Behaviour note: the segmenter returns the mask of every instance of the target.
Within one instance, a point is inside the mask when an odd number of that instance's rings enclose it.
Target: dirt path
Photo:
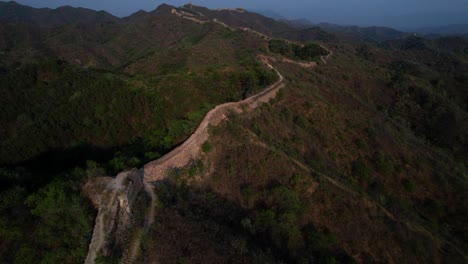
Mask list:
[[[317,63],[315,62],[300,62],[285,58],[280,59],[284,62],[285,62],[298,65],[305,68],[312,68],[317,66]]]
[[[328,51],[328,55],[324,56],[320,56],[321,60],[325,63],[323,64],[327,64],[327,60],[333,55],[333,52],[323,45],[320,45],[321,47],[327,51]]]
[[[196,17],[192,14],[184,11],[179,11],[176,9],[171,9],[171,13],[177,16],[182,18],[187,19],[200,24],[204,24],[208,22],[210,21],[206,21],[195,18]]]

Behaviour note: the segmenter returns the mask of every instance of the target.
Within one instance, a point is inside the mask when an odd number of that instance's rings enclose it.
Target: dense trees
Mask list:
[[[462,161],[466,163],[466,147],[468,136],[466,128],[466,102],[468,98],[466,92],[468,81],[464,78],[457,78],[461,72],[468,70],[468,64],[457,62],[448,55],[444,53],[445,59],[444,65],[451,64],[449,68],[434,62],[431,56],[418,56],[422,61],[427,60],[424,65],[406,60],[397,60],[390,64],[391,79],[390,84],[395,94],[395,99],[387,111],[392,117],[407,121],[411,128],[420,136],[437,146],[449,149]]]
[[[253,58],[247,58],[232,66],[233,71],[222,72],[212,66],[195,73],[179,72],[148,76],[131,76],[118,72],[79,68],[62,61],[45,61],[10,70],[0,76],[0,104],[4,106],[0,118],[2,125],[0,129],[0,178],[2,185],[0,196],[0,223],[1,263],[81,263],[85,257],[93,225],[93,214],[79,194],[80,184],[89,177],[113,175],[129,167],[138,167],[150,160],[156,159],[187,138],[198,125],[205,113],[215,105],[227,101],[237,101],[253,94],[277,79],[275,72],[266,69]]]
[[[309,60],[313,60],[318,58],[319,56],[328,54],[328,52],[319,45],[311,43],[301,46],[295,43],[290,42],[285,40],[274,39],[269,41],[269,49],[271,52],[278,53],[283,55],[294,59]]]
[[[82,262],[86,255],[86,248],[91,234],[93,219],[90,209],[82,200],[72,182],[64,180],[55,180],[33,194],[29,194],[26,190],[20,187],[14,187],[0,193],[0,211],[1,219],[0,240],[2,244],[2,250],[17,248],[10,252],[2,252],[1,261],[7,263],[77,263]]]
[[[224,101],[235,101],[240,100],[271,83],[277,77],[274,73],[265,69],[258,62],[245,60],[237,71],[224,74],[216,71],[207,71],[201,75],[183,73],[157,76],[151,79],[143,77],[128,77],[104,71],[77,69],[63,62],[55,61],[32,65],[19,70],[12,71],[0,78],[0,103],[5,106],[0,120],[4,126],[0,132],[2,140],[2,147],[0,151],[0,164],[10,164],[26,161],[49,151],[75,150],[73,154],[91,152],[106,153],[98,150],[108,150],[116,147],[144,142],[143,153],[132,153],[141,161],[146,158],[153,158],[166,151],[189,135],[207,111],[214,105]],[[136,166],[139,162],[133,162],[130,166]]]

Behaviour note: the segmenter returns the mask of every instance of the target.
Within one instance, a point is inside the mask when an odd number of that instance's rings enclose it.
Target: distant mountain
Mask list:
[[[142,115],[149,117],[148,111],[128,104],[137,104],[142,107],[150,106],[137,100],[155,93],[144,88],[152,81],[151,88],[159,84],[163,88],[156,93],[172,99],[157,101],[152,96],[150,100],[158,105],[170,104],[177,108],[163,107],[167,113],[164,118],[181,117],[205,104],[215,104],[226,101],[237,101],[252,91],[240,88],[248,71],[260,70],[255,59],[259,47],[268,45],[265,39],[242,31],[232,32],[216,23],[199,24],[172,14],[173,6],[162,5],[150,12],[138,12],[126,18],[118,19],[116,23],[96,23],[92,24],[72,23],[54,27],[45,27],[23,22],[0,21],[0,105],[10,104],[11,108],[3,110],[0,116],[0,165],[24,162],[44,154],[48,160],[50,149],[72,149],[73,140],[60,141],[52,136],[45,139],[42,135],[57,135],[57,131],[66,126],[65,136],[101,148],[112,148],[142,135],[127,128],[131,126],[151,127],[156,122],[146,123]],[[67,118],[52,118],[62,124],[53,126],[45,133],[30,129],[14,142],[4,143],[8,140],[10,120],[18,115],[18,109],[30,110],[29,104],[24,102],[32,98],[53,96],[43,100],[33,100],[35,105],[41,105],[49,109],[55,109],[56,103],[68,102],[69,92],[85,96],[86,91],[91,91],[93,99],[82,101],[79,108],[70,105],[67,111],[54,112]],[[112,113],[113,121],[103,124],[99,121],[86,121],[89,125],[96,124],[120,127],[115,129],[99,129],[110,137],[100,135],[83,124],[81,117],[85,118],[83,108],[94,112],[94,107],[100,105],[110,107],[110,97],[121,93],[125,93],[124,98],[129,100],[118,114]],[[58,88],[61,93],[49,93],[32,88],[50,84],[51,90]],[[208,68],[221,68],[229,69],[207,76]],[[51,10],[27,8],[27,12],[42,14]],[[43,109],[36,111],[43,114],[41,118],[50,119],[53,114]],[[122,84],[122,80],[132,80],[135,75],[142,76],[139,81]],[[180,141],[188,135],[175,135],[171,140]],[[140,91],[120,90],[125,84]],[[28,96],[17,97],[24,88],[28,89]],[[177,133],[191,132],[192,128],[180,128]],[[109,80],[105,83],[94,83],[94,78]],[[229,92],[224,80],[229,80],[229,87],[237,87]],[[22,6],[12,3],[16,14]],[[106,131],[125,131],[116,136]],[[160,76],[156,82],[146,76]],[[81,127],[77,129],[68,127],[72,123]],[[80,118],[69,117],[70,113],[77,114]],[[28,138],[40,140],[29,144]],[[78,156],[70,158],[72,162],[79,160]],[[82,14],[80,9],[71,9],[78,14]],[[275,73],[264,71],[273,78]],[[248,61],[241,63],[239,57]],[[0,263],[10,263],[4,261],[0,258]],[[44,145],[42,139],[47,141]]]
[[[464,53],[467,49],[468,45],[468,41],[462,38],[458,37],[443,37],[435,39],[429,39],[415,35],[410,36],[405,38],[392,40],[387,41],[382,43],[382,47],[395,49],[402,50],[425,51],[430,50],[435,51],[439,51],[459,53]]]
[[[346,26],[339,25],[335,24],[325,23],[321,23],[317,25],[324,30],[330,32],[337,33],[360,39],[361,40],[371,41],[375,41],[379,42],[388,40],[401,38],[409,35],[408,33],[402,32],[392,28],[384,27],[378,27],[374,26],[370,27]]]
[[[325,42],[338,42],[344,39],[334,34],[323,30],[319,27],[315,26],[314,27],[310,27],[282,32],[278,35],[283,38],[306,42],[312,40],[319,40]]]
[[[227,9],[211,10],[207,8],[193,5],[186,5],[181,8],[187,11],[195,12],[202,15],[206,18],[212,19],[216,19],[234,28],[243,27],[249,28],[267,35],[275,37],[286,38],[293,40],[305,41],[316,40],[325,41],[336,40],[336,37],[316,27],[311,28],[305,27],[299,29],[290,25],[282,20],[278,20],[256,13],[245,10]]]
[[[78,8],[63,7],[54,10],[48,9],[35,9],[10,2],[3,4],[0,8],[1,17],[0,22],[0,34],[5,37],[0,39],[0,48],[5,51],[0,58],[0,65],[23,64],[49,58],[59,58],[78,65],[109,69],[117,67],[124,68],[142,59],[160,49],[164,49],[181,41],[182,37],[193,36],[199,34],[195,24],[184,25],[185,20],[176,19],[170,12],[171,6],[163,5],[151,12],[138,12],[124,19],[115,18],[116,23],[106,23],[101,26],[102,20],[96,19],[99,12]],[[62,14],[70,12],[70,16],[66,17],[53,16],[57,14]],[[25,46],[32,52],[25,52]],[[6,19],[5,13],[12,14]],[[113,16],[110,21],[114,21]]]
[[[251,12],[260,14],[264,16],[278,20],[286,19],[282,16],[282,15],[274,11],[270,10],[258,10],[252,9],[254,10],[248,10]]]
[[[437,35],[441,35],[445,36],[450,35],[457,35],[461,36],[464,35],[468,35],[468,24],[454,24],[450,25],[435,27],[427,27],[421,28],[414,30],[414,32],[425,35],[433,34]]]
[[[434,40],[433,41],[434,45],[439,49],[448,51],[456,53],[468,55],[468,39],[466,38],[466,34],[465,38],[456,36],[444,37],[438,38]]]
[[[211,10],[207,8],[193,5],[186,5],[181,8],[183,8],[197,12],[211,19],[217,19],[223,22],[232,27],[238,28],[239,27],[247,27],[265,34],[270,35],[279,32],[287,31],[292,29],[285,23],[281,22],[269,17],[256,13],[245,10],[241,12],[236,10],[231,9],[227,9]]]
[[[322,23],[316,24],[306,19],[296,19],[292,20],[281,20],[281,22],[285,23],[291,27],[301,30],[308,29],[308,28],[317,27],[327,32],[332,33],[337,36],[341,39],[356,40],[361,40],[375,42],[380,42],[392,39],[401,38],[409,35],[408,33],[402,32],[392,28],[384,27],[378,27],[374,26],[370,27],[348,26],[329,23]]]
[[[107,22],[115,22],[119,20],[118,18],[104,11],[96,11],[84,8],[76,8],[69,6],[60,7],[56,9],[42,8],[38,9],[19,4],[13,1],[8,2],[0,2],[0,21],[31,24],[43,27],[51,27],[60,26],[73,23],[93,24]]]
[[[298,19],[280,19],[280,21],[286,23],[290,26],[299,29],[303,29],[315,26],[315,24],[306,19],[302,18]]]
[[[446,25],[468,24],[468,10],[461,10],[458,12],[453,12],[449,13],[445,12],[421,13],[416,13],[403,15],[384,17],[380,19],[379,25],[384,25],[392,27],[397,29],[406,31],[409,29],[421,28],[430,27],[442,27]]]

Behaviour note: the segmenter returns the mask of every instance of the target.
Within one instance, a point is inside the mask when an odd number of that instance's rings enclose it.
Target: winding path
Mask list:
[[[242,101],[225,103],[217,106],[207,113],[194,133],[181,145],[159,159],[151,162],[144,166],[144,182],[154,182],[165,178],[169,170],[173,168],[183,167],[199,157],[200,153],[201,145],[207,141],[209,136],[209,126],[215,126],[225,119],[229,111],[240,113],[254,109],[266,102],[275,97],[277,92],[284,86],[283,82],[284,78],[269,62],[265,56],[259,54],[258,58],[269,68],[275,71],[279,78],[278,81],[271,85],[261,92]]]
[[[275,71],[279,77],[278,81],[271,85],[261,92],[242,101],[238,102],[232,102],[219,105],[207,113],[194,133],[181,145],[161,158],[147,164],[138,172],[143,174],[143,189],[151,200],[151,202],[145,214],[145,219],[144,226],[130,242],[124,253],[120,262],[121,264],[134,263],[138,257],[141,240],[144,234],[148,232],[154,221],[155,215],[155,208],[157,204],[157,197],[154,192],[153,185],[149,182],[154,182],[165,178],[169,169],[176,167],[181,167],[188,164],[200,155],[201,145],[209,138],[209,126],[218,124],[225,119],[228,111],[233,111],[240,113],[253,109],[275,97],[278,90],[284,86],[283,82],[284,78],[268,61],[267,57],[260,55],[258,57],[266,66]],[[103,247],[106,242],[105,236],[109,233],[105,231],[106,221],[110,218],[115,217],[115,213],[109,217],[108,210],[114,212],[116,207],[116,198],[122,189],[124,181],[130,172],[123,172],[109,182],[106,186],[106,191],[110,193],[110,197],[107,197],[106,202],[101,204],[94,228],[93,236],[85,263],[90,264],[94,264],[96,257]]]
[[[142,235],[148,231],[154,221],[155,215],[155,207],[157,204],[157,197],[153,189],[151,182],[155,182],[163,179],[167,177],[169,170],[185,166],[189,164],[200,157],[202,144],[208,140],[209,136],[209,126],[216,126],[221,122],[226,119],[229,112],[241,113],[253,110],[258,107],[274,98],[279,90],[284,87],[284,78],[279,71],[274,68],[270,63],[268,57],[262,55],[258,55],[258,59],[277,74],[279,78],[276,82],[260,92],[242,101],[225,103],[217,106],[206,114],[196,130],[193,133],[184,143],[165,155],[159,159],[148,163],[141,169],[133,172],[129,171],[120,173],[117,177],[109,181],[106,185],[100,199],[99,209],[94,228],[93,235],[85,263],[94,264],[96,258],[104,247],[107,241],[106,236],[113,230],[116,221],[120,221],[118,215],[119,209],[123,209],[124,214],[119,214],[126,219],[131,215],[129,204],[129,200],[133,200],[138,192],[130,199],[129,194],[124,187],[124,181],[133,175],[140,175],[137,177],[142,178],[143,189],[151,200],[151,203],[145,214],[145,220],[144,227],[130,243],[128,248],[125,251],[120,263],[134,263],[137,258]],[[201,23],[207,23],[192,17],[188,17],[176,10],[171,10],[173,14]],[[332,52],[323,47],[331,53],[326,58],[332,55]],[[326,63],[323,56],[320,58]],[[214,22],[222,23],[215,20]]]
[[[327,60],[333,55],[333,52],[323,45],[320,44],[321,47],[327,51],[328,51],[328,55],[324,56],[320,56],[321,60],[325,63],[323,64],[327,64]]]

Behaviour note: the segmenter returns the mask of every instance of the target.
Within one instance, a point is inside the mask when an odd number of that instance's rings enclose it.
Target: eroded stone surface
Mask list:
[[[98,254],[107,255],[113,250],[110,247],[111,243],[115,247],[123,248],[126,243],[127,235],[132,224],[132,209],[138,193],[143,189],[143,170],[138,170],[135,169],[119,173],[116,178],[102,177],[91,179],[83,188],[83,194],[89,198],[98,211],[91,241],[87,257],[85,263],[94,263]]]

